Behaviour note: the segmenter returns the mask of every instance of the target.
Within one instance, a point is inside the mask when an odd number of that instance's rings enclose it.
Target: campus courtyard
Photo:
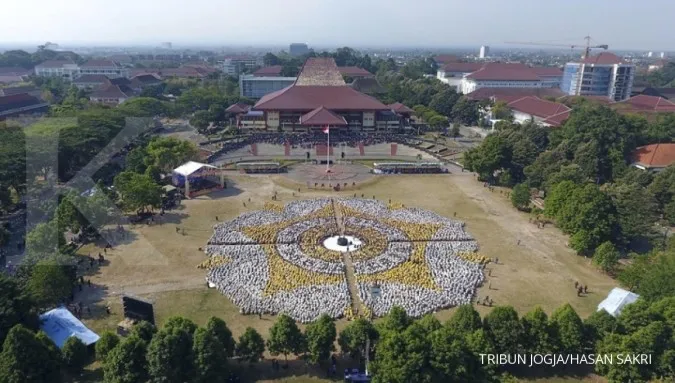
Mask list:
[[[475,297],[483,301],[488,295],[494,306],[511,305],[522,314],[539,305],[549,313],[568,301],[582,317],[589,316],[614,285],[612,279],[598,271],[590,263],[590,259],[578,256],[566,246],[568,238],[552,225],[541,228],[530,222],[530,215],[513,209],[506,193],[496,188],[491,191],[469,173],[454,172],[448,175],[394,175],[374,177],[338,191],[326,187],[316,190],[285,175],[242,175],[233,172],[227,176],[228,189],[190,200],[183,200],[179,208],[168,212],[152,222],[127,227],[129,234],[112,249],[107,250],[105,263],[90,272],[91,286],[75,298],[91,306],[91,315],[84,315],[84,322],[95,331],[113,330],[122,318],[121,294],[131,294],[154,302],[156,320],[160,325],[170,316],[181,315],[202,326],[213,315],[225,320],[237,339],[249,325],[265,336],[276,318],[272,315],[242,315],[239,308],[216,289],[209,289],[206,283],[207,269],[197,267],[207,260],[205,249],[214,232],[214,226],[233,219],[245,213],[269,209],[271,203],[281,206],[297,200],[354,198],[375,199],[383,203],[427,210],[449,219],[464,222],[464,227],[478,246],[477,254],[493,261],[486,265],[483,282],[475,292],[474,306],[483,315],[491,309],[486,305],[475,303]],[[104,249],[93,245],[88,245],[80,249],[80,254],[93,256]],[[453,313],[453,307],[433,313],[439,320],[444,321]],[[588,286],[588,294],[579,297],[574,286],[575,281]],[[347,318],[337,321],[338,332],[347,324]],[[105,306],[111,307],[111,314],[106,314]]]

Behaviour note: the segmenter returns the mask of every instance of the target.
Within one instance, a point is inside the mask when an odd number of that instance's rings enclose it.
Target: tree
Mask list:
[[[154,137],[148,144],[145,150],[147,154],[146,164],[149,165],[153,164],[159,167],[165,174],[188,161],[198,159],[199,151],[197,147],[189,141],[177,139],[173,137]]]
[[[456,104],[460,97],[452,87],[446,87],[448,88],[440,92],[433,96],[429,104],[429,108],[446,117],[451,117],[454,105]]]
[[[604,271],[608,273],[613,272],[618,262],[619,258],[619,253],[611,242],[607,241],[597,247],[593,256],[593,263],[598,266]]]
[[[529,207],[530,203],[530,192],[529,188],[526,184],[522,183],[515,186],[514,187],[511,193],[511,201],[514,207],[520,210],[525,210]]]
[[[362,318],[359,318],[349,324],[339,333],[338,343],[343,353],[347,353],[353,358],[359,359],[364,356],[366,351],[365,349],[369,339],[373,345],[378,338],[378,333],[370,322]]]
[[[453,330],[459,337],[463,337],[474,332],[482,327],[480,315],[471,304],[465,304],[464,305],[460,305],[447,322],[443,325]]]
[[[265,343],[261,335],[254,329],[250,327],[247,327],[244,333],[239,338],[236,348],[237,355],[250,363],[254,363],[261,359],[265,348]]]
[[[21,324],[30,329],[37,329],[39,324],[36,305],[31,296],[23,289],[21,289],[16,279],[0,274],[0,344],[4,341],[5,337],[11,328],[18,324]]]
[[[100,335],[100,339],[96,342],[95,347],[96,356],[98,360],[104,362],[107,356],[120,342],[120,338],[114,332],[107,331]]]
[[[521,348],[520,343],[523,331],[521,322],[519,321],[517,312],[510,306],[498,306],[491,311],[484,319],[484,327],[492,340],[495,346],[497,353],[509,353],[514,354],[519,352]]]
[[[145,159],[147,155],[143,147],[136,147],[130,151],[127,155],[125,159],[125,170],[132,171],[141,174],[145,173],[147,166],[145,163]]]
[[[212,121],[212,116],[210,112],[205,110],[201,110],[196,112],[195,112],[190,121],[190,125],[194,126],[197,130],[199,132],[203,134],[207,131],[206,130],[210,125]]]
[[[622,183],[616,183],[608,186],[606,192],[611,198],[616,210],[618,225],[621,230],[621,237],[617,238],[620,245],[629,245],[643,238],[647,238],[654,237],[654,223],[657,219],[657,214],[658,206],[654,197],[648,189],[635,182],[626,184]]]
[[[454,120],[461,123],[466,126],[473,126],[477,125],[479,117],[478,103],[467,99],[466,97],[462,97],[452,108],[452,115]]]
[[[43,307],[55,305],[64,301],[71,293],[74,280],[74,276],[68,271],[66,266],[60,264],[53,257],[39,262],[33,268],[27,284],[27,288],[37,302]]]
[[[210,317],[206,325],[206,329],[215,334],[225,349],[225,353],[226,357],[231,357],[234,355],[235,347],[235,342],[232,336],[232,333],[225,322],[221,319],[216,317]]]
[[[377,345],[377,357],[371,364],[373,375],[373,382],[378,383],[431,382],[431,370],[429,366],[429,350],[427,338],[428,336],[423,327],[415,322],[400,332],[390,331],[384,334]]]
[[[293,319],[289,316],[285,314],[281,314],[275,323],[270,329],[269,333],[269,337],[267,341],[267,347],[270,353],[274,356],[281,354],[283,354],[287,364],[287,358],[288,354],[293,354],[298,355],[305,351],[306,347],[306,341],[303,335]]]
[[[270,66],[279,65],[280,61],[278,57],[272,53],[268,51],[263,57],[263,62],[265,66]]]
[[[670,165],[655,176],[653,181],[648,188],[657,201],[659,210],[663,211],[664,207],[675,198],[675,165]]]
[[[126,171],[119,174],[115,177],[114,185],[121,197],[122,203],[126,209],[140,213],[144,212],[148,207],[153,208],[159,208],[161,204],[161,198],[162,188],[149,176]]]
[[[87,346],[78,338],[75,336],[71,336],[65,342],[61,351],[64,364],[71,374],[79,374],[87,364],[88,360]]]
[[[153,337],[157,333],[157,329],[154,325],[147,321],[141,321],[133,326],[130,335],[134,335],[139,337],[142,340],[149,344]]]
[[[453,123],[452,126],[451,132],[450,132],[452,136],[455,140],[460,136],[460,128],[458,124],[457,123]]]
[[[196,372],[196,382],[201,382],[205,383],[225,380],[228,374],[227,361],[227,356],[223,345],[214,331],[202,328],[198,328],[194,333],[193,346],[194,363]]]
[[[546,314],[541,307],[537,306],[535,309],[527,313],[521,320],[523,328],[523,347],[526,352],[536,354],[546,354],[554,352],[558,348],[555,342],[553,331],[550,325]]]
[[[126,338],[114,348],[110,351],[103,364],[104,380],[107,383],[129,383],[146,382],[148,377],[146,353],[148,348],[146,343],[138,337],[133,335]]]
[[[510,162],[510,151],[505,139],[498,135],[488,135],[479,147],[467,151],[464,156],[464,164],[466,168],[479,174],[480,180],[489,180],[493,178],[495,172],[500,169],[504,168],[506,164]]]
[[[420,325],[426,332],[430,334],[435,331],[441,328],[443,326],[438,319],[431,314],[426,314],[415,322]]]
[[[464,341],[462,336],[458,337],[461,332],[454,331],[450,326],[445,326],[430,333],[430,364],[436,376],[438,381],[448,382],[469,381],[475,377],[469,367],[471,354]]]
[[[617,319],[611,315],[605,310],[598,310],[584,320],[584,324],[585,340],[588,347],[594,350],[597,341],[602,339],[612,333],[617,332],[618,328]]]
[[[193,362],[193,335],[183,326],[169,327],[165,326],[162,330],[158,331],[150,342],[147,353],[148,371],[152,379],[156,381],[181,383],[192,380],[195,374]]]
[[[412,322],[403,308],[399,306],[393,306],[388,314],[384,318],[382,322],[380,322],[381,333],[389,331],[394,332],[401,332],[405,330]]]
[[[54,367],[54,362],[50,357],[50,353],[46,346],[36,338],[35,334],[20,324],[13,327],[9,332],[4,341],[2,351],[0,354],[0,381],[10,383],[39,382],[61,382],[60,370]]]
[[[336,338],[336,330],[334,321],[327,314],[323,314],[315,321],[307,325],[305,336],[307,343],[307,349],[309,353],[309,358],[312,363],[321,363],[326,361],[329,359],[331,352],[335,351],[334,343]]]
[[[36,339],[43,345],[46,351],[46,357],[43,361],[47,370],[56,372],[60,370],[63,363],[61,350],[57,347],[53,340],[43,331],[38,331],[36,335]]]
[[[65,239],[62,231],[60,231],[56,219],[48,222],[42,222],[36,225],[26,236],[26,247],[27,255],[34,259],[42,259],[57,252],[59,247],[65,244]]]
[[[554,312],[551,316],[551,324],[557,335],[560,348],[560,351],[570,353],[575,353],[579,352],[584,344],[584,331],[583,324],[580,318],[573,308],[568,304],[566,304],[554,311]]]

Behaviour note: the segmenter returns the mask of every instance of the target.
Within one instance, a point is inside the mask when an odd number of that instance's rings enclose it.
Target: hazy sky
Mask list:
[[[286,45],[291,42],[306,42],[311,45],[392,46],[422,46],[447,47],[461,45],[499,45],[508,40],[529,41],[583,42],[583,36],[590,34],[598,44],[604,43],[615,49],[631,48],[661,50],[675,49],[675,25],[672,21],[675,10],[675,1],[671,0],[111,0],[3,0],[1,6],[0,43],[53,42],[64,44],[76,42],[113,44],[118,43],[157,44],[165,40],[180,44],[255,45]]]

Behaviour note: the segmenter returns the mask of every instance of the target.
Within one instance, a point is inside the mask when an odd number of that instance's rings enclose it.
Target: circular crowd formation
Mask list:
[[[413,317],[472,301],[477,287],[483,282],[483,258],[477,254],[478,244],[465,230],[462,222],[446,218],[426,210],[386,204],[376,200],[341,198],[330,199],[295,200],[285,205],[266,204],[263,210],[245,213],[231,221],[217,224],[205,251],[210,258],[206,280],[234,302],[244,314],[272,314],[285,313],[302,322],[313,321],[325,312],[336,319],[351,313],[352,299],[359,299],[372,315],[383,316],[395,305],[401,306]],[[346,275],[345,259],[351,262],[359,296],[351,297]],[[341,236],[352,238],[352,244],[346,253],[342,246],[332,245]]]

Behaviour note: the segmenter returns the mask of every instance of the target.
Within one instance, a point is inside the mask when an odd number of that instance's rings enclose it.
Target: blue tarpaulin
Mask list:
[[[86,345],[90,345],[98,341],[100,337],[88,328],[67,309],[68,308],[60,307],[40,315],[41,324],[40,329],[45,332],[50,339],[61,349],[68,338],[72,336],[76,336]]]

